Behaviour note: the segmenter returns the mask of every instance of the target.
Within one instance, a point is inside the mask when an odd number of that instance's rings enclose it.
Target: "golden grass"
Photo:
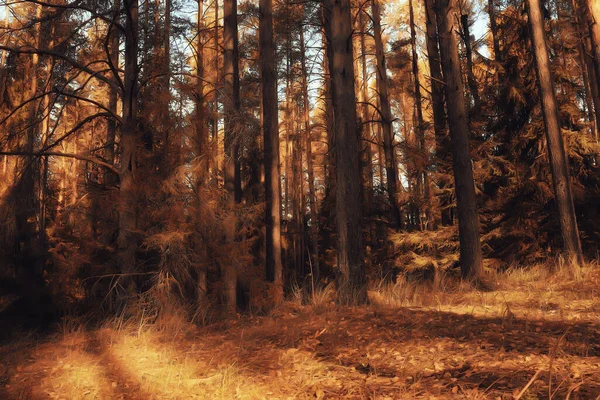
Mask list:
[[[181,313],[165,314],[151,323],[142,314],[136,319],[112,321],[97,329],[85,329],[78,321],[66,320],[57,334],[43,342],[22,341],[0,349],[0,356],[4,357],[6,380],[0,379],[0,398],[122,399],[367,399],[457,398],[464,399],[512,398],[523,392],[522,398],[594,398],[600,394],[599,374],[600,352],[596,342],[600,335],[600,272],[595,264],[574,267],[559,263],[550,270],[546,264],[524,269],[514,267],[492,276],[497,290],[486,292],[474,290],[464,283],[441,275],[437,283],[410,283],[401,279],[395,284],[382,284],[369,290],[371,305],[366,307],[343,307],[335,305],[333,286],[317,290],[303,305],[301,299],[281,304],[268,316],[249,315],[203,327],[189,324]]]

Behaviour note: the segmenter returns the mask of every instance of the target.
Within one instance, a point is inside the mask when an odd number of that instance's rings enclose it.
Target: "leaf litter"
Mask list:
[[[600,308],[596,301],[599,291],[600,275],[596,269],[578,281],[557,280],[537,285],[509,276],[503,278],[495,291],[485,292],[446,289],[437,294],[436,302],[404,302],[401,307],[382,300],[382,292],[372,292],[370,306],[355,308],[339,307],[332,303],[308,306],[287,302],[267,316],[240,315],[236,320],[223,321],[204,327],[196,327],[179,320],[143,327],[128,323],[119,329],[109,324],[99,328],[70,328],[43,338],[26,337],[0,346],[0,399],[370,399],[596,399],[600,394]]]

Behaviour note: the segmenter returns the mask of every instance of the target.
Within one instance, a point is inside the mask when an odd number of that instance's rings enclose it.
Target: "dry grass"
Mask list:
[[[0,399],[192,399],[281,399],[336,398],[411,399],[415,398],[500,399],[516,398],[527,399],[592,399],[600,395],[600,301],[600,272],[595,264],[574,267],[559,262],[551,274],[544,264],[525,269],[514,267],[493,277],[497,291],[478,292],[442,275],[436,283],[409,283],[401,279],[394,285],[381,285],[370,290],[371,306],[348,308],[335,306],[333,286],[318,290],[308,300],[284,303],[267,316],[244,316],[200,328],[187,322],[184,314],[166,313],[150,322],[142,315],[135,319],[112,321],[97,329],[87,329],[78,321],[66,320],[57,334],[38,341],[28,338],[0,347]]]

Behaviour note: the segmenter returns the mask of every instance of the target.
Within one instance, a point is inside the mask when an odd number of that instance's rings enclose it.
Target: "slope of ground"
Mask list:
[[[287,303],[267,317],[246,316],[200,328],[187,325],[175,318],[147,326],[142,323],[92,329],[65,322],[61,332],[41,339],[27,337],[0,346],[0,399],[192,399],[414,399],[593,399],[600,398],[600,276],[597,267],[581,271],[577,279],[567,279],[564,274],[550,276],[540,267],[526,272],[514,271],[501,277],[496,291],[478,292],[459,287],[438,290],[401,283],[371,291],[371,305],[363,308],[339,308],[325,296],[316,304],[305,306]]]

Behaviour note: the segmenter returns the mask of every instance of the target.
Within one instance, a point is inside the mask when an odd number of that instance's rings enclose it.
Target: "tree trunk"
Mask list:
[[[137,246],[134,233],[136,229],[136,204],[134,171],[136,162],[137,137],[136,122],[137,106],[138,50],[138,0],[124,0],[126,14],[125,37],[125,59],[123,105],[123,123],[121,131],[121,152],[119,209],[119,232],[117,240],[118,256],[123,274],[130,274],[135,271],[136,261],[136,250]],[[131,291],[134,287],[132,279],[126,278],[125,288]]]
[[[449,170],[451,161],[450,158],[450,147],[448,135],[446,128],[444,102],[444,97],[443,80],[441,68],[437,29],[437,18],[435,12],[434,0],[424,0],[426,16],[426,43],[430,76],[431,98],[435,144],[435,155],[437,171],[440,174],[446,174]],[[443,226],[452,225],[452,220],[449,207],[451,206],[452,200],[449,195],[441,195],[440,202],[441,208],[440,212],[441,220],[432,221],[432,228],[438,225],[440,221]],[[447,186],[443,179],[437,182],[441,190]]]
[[[196,136],[196,156],[201,164],[198,175],[196,178],[196,188],[198,209],[197,216],[200,217],[200,210],[202,200],[201,191],[202,186],[208,181],[209,165],[209,154],[204,107],[205,103],[204,94],[204,62],[203,55],[204,51],[203,38],[204,21],[203,16],[203,0],[198,0],[197,15],[196,60],[196,93],[195,104],[196,116],[195,120]],[[206,302],[207,286],[207,272],[205,260],[207,253],[203,235],[200,233],[197,238],[196,247],[196,252],[198,256],[197,271],[197,301],[198,305],[202,305]],[[196,229],[200,230],[203,222],[198,218],[196,225]]]
[[[476,280],[482,276],[483,269],[476,196],[469,147],[469,132],[461,73],[456,33],[456,10],[457,0],[437,0],[436,5],[438,30],[440,42],[441,61],[445,84],[446,102],[450,135],[458,216],[460,247],[460,260],[463,278]]]
[[[331,0],[323,0],[322,7],[322,24],[323,26],[322,35],[324,51],[323,61],[324,81],[324,95],[326,126],[326,131],[328,150],[328,158],[327,191],[327,195],[335,197],[335,157],[334,140],[335,136],[334,121],[334,110],[332,100],[332,82],[331,78],[332,62],[332,43],[327,39],[332,37],[331,30],[331,16],[332,4]]]
[[[576,31],[580,41],[578,47],[583,78],[586,91],[586,96],[588,112],[588,118],[592,124],[594,138],[597,142],[600,128],[600,88],[597,82],[596,70],[594,64],[594,58],[592,54],[592,46],[590,37],[587,34],[588,30],[583,28],[587,23],[587,16],[584,7],[579,0],[571,0],[571,4],[576,26]]]
[[[298,282],[302,282],[305,277],[304,248],[304,215],[305,211],[304,202],[304,182],[302,170],[302,144],[300,138],[298,122],[296,117],[298,109],[293,99],[290,103],[291,110],[289,126],[292,133],[291,137],[292,147],[292,179],[293,219],[295,228],[293,233],[295,246],[294,247],[295,263]],[[293,91],[290,98],[294,98]]]
[[[593,63],[595,72],[596,80],[600,81],[600,2],[596,0],[585,0],[587,8],[587,20],[591,45],[591,54],[593,58]]]
[[[561,231],[564,243],[565,251],[569,257],[574,257],[577,262],[581,263],[583,259],[571,189],[568,168],[568,162],[565,152],[558,111],[553,84],[553,79],[550,68],[550,62],[546,44],[543,16],[539,0],[527,0],[527,9],[537,75],[543,116],[546,129],[546,139],[556,201],[558,208]]]
[[[24,168],[18,184],[16,199],[16,220],[17,256],[21,259],[16,268],[22,268],[23,277],[29,280],[40,282],[42,278],[42,270],[38,268],[39,264],[36,249],[37,235],[35,222],[37,218],[36,177],[37,160],[32,154],[34,150],[39,129],[38,124],[38,101],[33,101],[28,105],[26,122],[27,126],[24,148],[28,154],[24,159]],[[33,54],[31,60],[30,78],[31,82],[28,99],[34,99],[38,91],[39,55]],[[34,47],[39,48],[41,41],[41,21],[35,24]],[[39,21],[42,17],[42,5],[37,5],[35,9],[35,18]]]
[[[242,197],[239,152],[239,141],[237,137],[237,131],[239,127],[239,121],[241,109],[240,96],[239,71],[238,31],[237,18],[237,0],[224,0],[223,4],[224,16],[224,28],[223,37],[224,59],[223,71],[224,77],[224,92],[228,97],[225,112],[225,187],[233,196],[236,203],[240,203]]]
[[[383,140],[386,168],[388,197],[391,209],[391,224],[398,229],[402,229],[402,219],[397,199],[397,183],[398,179],[397,170],[394,152],[392,122],[387,83],[387,71],[381,32],[380,12],[378,0],[371,0],[375,47],[376,51],[377,71],[376,78],[379,95],[380,114],[382,120]]]
[[[589,82],[590,95],[592,99],[593,108],[595,119],[595,140],[598,141],[600,132],[600,84],[598,81],[598,77],[596,74],[591,57],[589,57],[589,53],[586,52],[585,58],[585,62],[587,67]],[[587,41],[589,45],[589,37]]]
[[[262,99],[264,150],[264,177],[266,208],[265,213],[266,235],[266,276],[267,280],[274,283],[278,292],[283,293],[283,274],[281,254],[281,194],[279,160],[279,138],[278,115],[277,82],[275,51],[275,45],[273,39],[273,0],[260,0],[259,5],[260,22],[259,27]]]
[[[234,203],[241,203],[241,188],[239,154],[239,145],[236,137],[240,108],[239,65],[237,17],[237,0],[224,0],[223,4],[224,14],[224,30],[223,37],[224,59],[223,71],[224,77],[224,91],[228,97],[225,112],[225,158],[224,162],[225,176],[225,187],[231,198],[231,212],[234,212]],[[225,304],[226,312],[230,314],[236,313],[236,295],[237,273],[234,265],[224,265]],[[227,238],[231,241],[235,238]]]
[[[202,164],[201,169],[201,175],[200,180],[203,182],[208,179],[208,169],[209,165],[208,160],[209,155],[208,144],[208,139],[206,131],[204,88],[204,59],[203,55],[204,51],[203,38],[204,23],[203,16],[203,0],[198,0],[197,25],[196,48],[196,84],[195,103],[196,119],[195,123],[197,147],[197,156]]]
[[[9,26],[9,20],[11,9],[11,5],[7,3],[4,7],[5,11],[4,22],[4,27],[8,32]],[[2,50],[0,54],[0,68],[4,69],[5,67],[5,62],[7,57],[8,51],[9,50],[3,49]],[[9,37],[9,35],[5,35],[4,41],[3,45],[6,46],[8,45]],[[4,75],[4,71],[3,70],[2,75]],[[1,77],[5,79],[3,76]]]
[[[364,179],[365,183],[365,211],[368,216],[372,213],[373,203],[373,159],[371,146],[371,142],[373,134],[371,119],[369,114],[368,80],[366,47],[367,25],[367,20],[364,9],[362,10],[359,17],[360,29],[360,54],[362,82],[361,89],[361,98],[362,104],[361,109],[362,127],[361,131],[363,139],[363,150],[365,154],[365,163],[366,175]]]
[[[115,159],[115,145],[118,123],[113,119],[108,120],[107,137],[107,142],[104,156],[107,162],[114,165]],[[112,26],[110,30],[110,40],[109,44],[110,54],[110,61],[114,70],[113,75],[117,73],[119,66],[119,48],[120,44],[118,28]],[[116,115],[117,114],[118,98],[117,88],[109,87],[109,98],[108,107],[110,111]],[[114,15],[113,20],[117,23],[120,12],[121,2],[120,0],[114,0],[113,11]],[[106,184],[112,184],[117,181],[117,177],[109,171],[106,171],[104,180]],[[116,83],[118,76],[112,76],[112,80]]]
[[[331,36],[328,38],[332,45],[332,67],[331,71],[333,91],[333,102],[335,121],[336,187],[336,219],[338,246],[337,261],[339,270],[338,285],[340,302],[344,304],[364,304],[367,300],[367,292],[362,233],[362,215],[361,178],[359,154],[359,135],[356,123],[356,104],[354,86],[354,69],[352,43],[352,22],[349,2],[344,0],[332,0],[330,27]]]
[[[469,89],[473,102],[471,109],[476,111],[479,109],[480,99],[478,87],[477,82],[475,75],[473,71],[472,48],[470,32],[469,25],[469,19],[467,14],[461,15],[462,34],[465,47],[467,67],[467,81]]]
[[[212,172],[212,178],[214,182],[214,187],[218,186],[218,173],[219,167],[218,163],[219,157],[219,142],[218,138],[219,126],[219,59],[220,50],[219,45],[219,0],[214,0],[214,11],[215,15],[214,20],[213,36],[214,56],[214,85],[213,89],[214,97],[213,107],[214,117],[212,123],[211,153],[210,154],[213,171]]]
[[[171,128],[170,115],[170,110],[169,106],[171,97],[170,84],[171,71],[170,64],[170,45],[171,23],[171,0],[165,0],[165,7],[163,39],[163,48],[164,52],[162,70],[162,93],[160,102],[161,104],[161,113],[160,111],[162,130],[162,152],[161,159],[163,176],[167,176],[171,168],[169,154],[169,129]]]
[[[432,223],[431,196],[431,191],[429,185],[429,179],[427,171],[427,167],[429,163],[429,152],[426,145],[425,128],[422,106],[421,87],[419,74],[417,48],[416,47],[416,34],[414,18],[413,4],[412,0],[409,0],[409,18],[411,34],[412,65],[412,69],[414,80],[414,94],[416,117],[416,133],[418,140],[419,151],[420,153],[417,158],[417,178],[422,191],[418,196],[420,197],[419,208],[424,205],[426,221],[424,226],[421,218],[419,218],[421,222],[421,229],[429,229]]]
[[[318,220],[317,203],[315,187],[315,181],[312,148],[312,140],[309,109],[308,82],[307,76],[308,72],[306,65],[306,56],[303,29],[300,29],[300,50],[302,74],[303,106],[304,127],[306,144],[306,150],[308,177],[309,195],[309,200],[311,220],[311,241],[314,259],[314,263],[311,263],[311,277],[313,285],[319,282],[320,276],[319,253],[319,235],[318,231],[319,227]]]
[[[490,32],[492,36],[492,40],[494,53],[494,60],[497,62],[502,62],[502,55],[500,51],[500,46],[497,27],[495,7],[494,0],[488,0],[488,12],[490,23]]]

